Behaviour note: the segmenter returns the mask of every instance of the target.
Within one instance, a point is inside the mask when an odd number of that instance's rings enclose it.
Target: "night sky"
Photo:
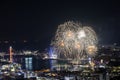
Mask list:
[[[85,0],[77,2],[73,1],[54,1],[48,0],[50,1],[32,0],[34,1],[28,0],[23,0],[25,1],[19,0],[12,1],[8,0],[9,1],[5,0],[0,2],[0,51],[6,49],[11,45],[12,46],[16,49],[40,49],[38,50],[42,51],[46,50],[44,49],[49,47],[51,40],[54,36],[58,25],[70,20],[71,21],[78,21],[82,23],[84,25],[92,26],[93,28],[96,32],[98,36],[99,42],[99,44],[103,44],[107,45],[111,44],[116,43],[120,44],[120,7],[119,2],[112,1],[108,0],[91,0]]]

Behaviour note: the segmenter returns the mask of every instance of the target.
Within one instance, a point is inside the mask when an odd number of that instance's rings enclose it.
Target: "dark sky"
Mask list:
[[[5,0],[0,2],[0,37],[1,43],[0,45],[2,45],[0,48],[4,49],[3,48],[3,46],[8,47],[6,46],[12,45],[17,48],[24,49],[31,48],[43,50],[49,46],[51,40],[54,36],[58,25],[65,22],[66,21],[72,20],[73,21],[78,21],[82,23],[84,25],[88,25],[92,26],[95,30],[98,36],[100,45],[101,44],[112,44],[116,42],[116,43],[120,44],[120,6],[118,2],[107,0],[87,0],[89,1],[85,0],[76,2],[74,0],[72,1],[59,1],[61,2],[55,1],[57,2],[53,1],[49,0],[50,1],[32,0],[34,1],[28,0],[23,0],[25,1],[19,0],[11,0],[13,1],[7,0],[9,1]],[[25,40],[27,40],[27,43],[21,43]],[[9,43],[5,43],[4,41],[9,41]]]

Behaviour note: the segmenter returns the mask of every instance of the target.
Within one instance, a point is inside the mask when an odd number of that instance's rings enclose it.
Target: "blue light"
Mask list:
[[[56,56],[55,51],[53,47],[50,47],[49,52],[48,50],[49,58],[56,59],[57,58],[57,54]]]
[[[53,47],[50,47],[48,52],[49,56],[50,60],[51,58],[50,62],[51,70],[53,70],[53,68],[56,64],[56,60],[53,59],[57,59],[57,56]]]

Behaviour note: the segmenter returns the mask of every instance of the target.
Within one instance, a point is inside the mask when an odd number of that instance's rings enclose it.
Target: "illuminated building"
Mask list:
[[[50,68],[49,64],[49,60],[43,59],[39,56],[41,55],[26,54],[22,54],[16,53],[15,55],[15,52],[13,56],[12,54],[13,60],[13,62],[18,63],[22,65],[22,67],[21,65],[22,69],[27,70],[35,70],[48,69]],[[4,57],[4,59],[9,61],[9,57],[10,55],[9,54],[5,54]]]

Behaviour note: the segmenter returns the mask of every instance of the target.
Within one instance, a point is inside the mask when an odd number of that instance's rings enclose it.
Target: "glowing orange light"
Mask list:
[[[10,62],[13,62],[13,55],[12,48],[11,45],[9,49],[10,53]]]
[[[88,52],[91,53],[98,51],[97,50],[95,46],[88,46]]]
[[[75,48],[78,48],[76,49],[80,48],[80,46],[78,43],[76,46],[75,44]]]
[[[61,40],[60,46],[64,46],[64,42],[62,41]]]
[[[72,36],[72,32],[70,30],[67,34],[68,37],[71,37]]]
[[[61,43],[61,46],[64,46],[64,43]]]

